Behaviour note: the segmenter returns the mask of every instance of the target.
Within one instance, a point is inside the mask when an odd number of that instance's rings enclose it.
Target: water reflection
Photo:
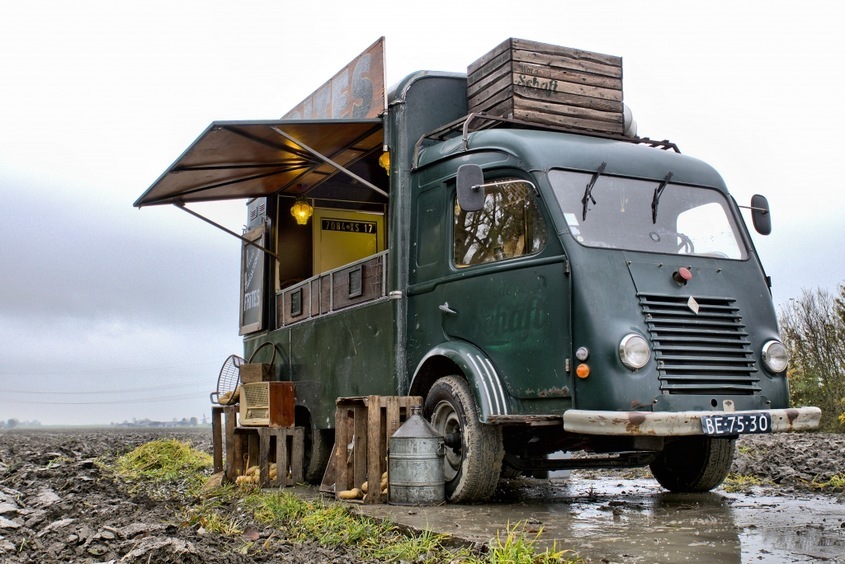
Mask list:
[[[499,509],[509,516],[511,522],[527,519],[543,529],[541,546],[571,547],[592,561],[623,562],[714,562],[723,563],[758,561],[813,561],[820,558],[836,562],[845,551],[845,517],[845,506],[826,498],[813,500],[726,493],[722,491],[698,494],[677,494],[664,491],[650,479],[609,480],[580,478],[576,475],[570,480],[516,487],[508,494],[506,489],[500,501],[506,503],[492,512],[494,517]]]
[[[388,506],[361,506],[367,514],[385,517],[407,525],[485,542],[517,525],[532,538],[539,533],[540,548],[555,544],[558,549],[572,549],[589,562],[677,563],[794,562],[845,562],[845,504],[830,496],[771,495],[761,491],[749,493],[727,493],[722,490],[700,494],[676,494],[665,492],[651,479],[581,475],[577,472],[568,480],[515,480],[500,489],[494,503],[470,506],[447,505],[436,507],[406,509]]]
[[[615,484],[584,488],[581,484],[571,488],[569,500],[556,499],[554,503],[544,504],[548,519],[543,537],[546,543],[556,542],[557,546],[572,546],[581,551],[587,550],[610,562],[709,562],[730,563],[742,561],[741,544],[730,503],[719,493],[689,494],[675,494],[656,490],[649,484],[625,481]],[[565,506],[565,515],[560,514]]]

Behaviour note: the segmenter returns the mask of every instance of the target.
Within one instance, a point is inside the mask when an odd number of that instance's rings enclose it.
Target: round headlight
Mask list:
[[[762,359],[767,369],[774,373],[778,373],[782,372],[787,368],[788,360],[788,352],[785,346],[779,341],[772,340],[765,343],[762,349]]]
[[[621,341],[619,347],[619,353],[620,359],[625,366],[632,370],[637,370],[645,366],[648,362],[650,358],[650,351],[648,343],[645,338],[638,334],[631,333],[625,336]]]

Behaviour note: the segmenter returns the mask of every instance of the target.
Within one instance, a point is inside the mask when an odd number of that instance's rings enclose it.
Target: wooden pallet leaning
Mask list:
[[[378,484],[382,475],[387,469],[387,452],[390,438],[409,416],[411,407],[422,406],[423,398],[418,396],[359,396],[337,398],[335,422],[335,444],[331,458],[323,479],[320,490],[337,496],[338,492],[361,486],[366,481]],[[363,503],[376,504],[387,500],[377,486],[370,489]]]

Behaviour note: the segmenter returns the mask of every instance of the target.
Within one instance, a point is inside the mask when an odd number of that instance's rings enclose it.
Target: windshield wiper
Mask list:
[[[669,172],[658,187],[655,189],[651,206],[652,208],[652,216],[653,224],[656,224],[656,220],[659,202],[659,200],[666,186],[672,178],[673,174],[672,172]]]
[[[582,201],[583,206],[582,213],[582,221],[585,220],[589,202],[591,201],[594,206],[596,202],[591,193],[598,179],[605,169],[607,164],[606,162],[602,162],[600,166],[593,176],[590,182],[586,186],[585,192]]]

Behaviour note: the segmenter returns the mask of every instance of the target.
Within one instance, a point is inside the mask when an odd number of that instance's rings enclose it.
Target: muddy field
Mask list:
[[[112,459],[150,440],[173,437],[192,442],[197,448],[210,452],[210,430],[168,430],[76,429],[72,430],[26,430],[8,431],[0,435],[0,562],[202,562],[208,564],[228,562],[353,562],[353,557],[343,549],[329,550],[315,544],[297,545],[285,542],[283,531],[256,531],[267,550],[247,556],[237,553],[244,545],[244,539],[221,537],[184,524],[181,509],[195,501],[177,490],[165,501],[157,501],[144,494],[131,494],[94,463],[96,458]],[[761,479],[768,491],[783,495],[809,492],[812,482],[821,483],[845,472],[845,435],[802,435],[748,436],[740,440],[734,471]],[[620,475],[608,474],[608,478],[619,483]]]

